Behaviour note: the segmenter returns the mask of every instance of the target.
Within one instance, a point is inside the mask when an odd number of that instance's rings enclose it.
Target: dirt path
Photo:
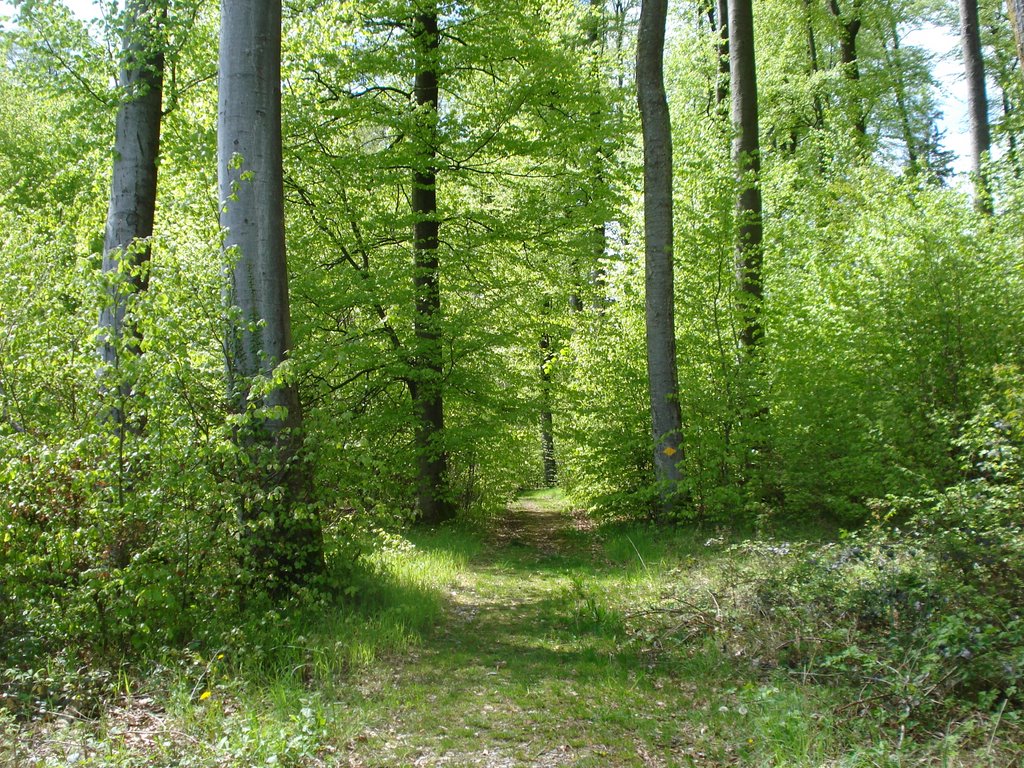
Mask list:
[[[493,540],[498,546],[530,548],[545,556],[574,554],[584,550],[595,554],[601,546],[594,534],[595,526],[585,513],[558,502],[549,500],[525,497],[513,503],[494,530]]]
[[[368,709],[368,725],[347,744],[349,766],[603,766],[728,765],[730,761],[703,763],[686,758],[699,752],[672,711],[695,705],[696,694],[651,665],[628,635],[622,615],[615,606],[635,576],[611,566],[601,554],[601,546],[582,520],[562,505],[541,499],[526,499],[512,506],[489,544],[452,587],[446,619],[415,653],[394,661],[389,678],[363,681],[363,696],[351,703]]]

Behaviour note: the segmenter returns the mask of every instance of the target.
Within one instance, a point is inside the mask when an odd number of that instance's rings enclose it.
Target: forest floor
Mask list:
[[[734,587],[743,565],[722,533],[666,532],[643,526],[598,529],[553,493],[525,495],[485,537],[457,530],[415,534],[378,571],[394,580],[389,592],[366,596],[368,601],[393,603],[391,619],[328,620],[287,642],[297,649],[291,661],[271,669],[246,669],[219,654],[195,663],[196,672],[168,686],[136,682],[95,721],[51,717],[20,733],[19,746],[0,747],[0,764],[27,765],[151,766],[484,766],[488,767],[629,766],[1007,766],[1010,753],[992,746],[987,721],[957,724],[912,736],[858,717],[857,695],[766,666],[716,622],[717,600]]]
[[[377,712],[352,745],[351,765],[570,766],[739,765],[745,745],[716,741],[698,714],[721,706],[716,681],[678,678],[626,640],[625,618],[610,599],[627,573],[605,558],[588,519],[548,500],[527,498],[512,506],[495,533],[452,586],[446,621],[418,650],[395,663],[390,678],[371,686],[363,703]]]

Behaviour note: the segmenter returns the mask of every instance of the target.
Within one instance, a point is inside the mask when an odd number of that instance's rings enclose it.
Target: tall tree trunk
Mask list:
[[[664,84],[663,63],[667,0],[642,0],[637,50],[636,78],[643,137],[644,157],[645,306],[647,355],[656,477],[661,495],[662,512],[669,515],[675,506],[682,477],[679,465],[683,457],[681,439],[681,416],[678,398],[678,379],[674,322],[672,157],[670,116]]]
[[[914,136],[910,117],[900,44],[899,29],[893,18],[890,29],[892,48],[885,47],[887,65],[893,73],[897,106],[899,113],[902,133],[908,156],[908,171],[912,174],[919,170],[919,154],[917,148],[918,144]]]
[[[1007,0],[1007,9],[1010,22],[1016,44],[1017,56],[1019,65],[1024,69],[1024,0]]]
[[[436,5],[416,15],[413,22],[416,56],[415,99],[421,131],[418,164],[413,173],[411,203],[414,216],[414,264],[416,367],[411,392],[416,423],[415,430],[418,475],[417,504],[420,521],[429,524],[439,523],[454,517],[455,509],[449,495],[447,457],[444,438],[443,377],[443,354],[440,329],[442,317],[438,252],[439,234],[436,191],[437,175],[436,152],[436,130],[438,99],[437,59],[439,47],[439,32]]]
[[[599,313],[604,311],[610,301],[604,290],[606,286],[606,271],[604,265],[604,260],[607,254],[607,230],[605,220],[593,225],[591,233],[593,262],[587,278],[594,289],[594,304]],[[605,0],[586,0],[593,13],[593,24],[587,34],[587,45],[592,48],[604,48],[603,43],[607,34],[608,25],[605,13]],[[590,200],[609,194],[609,187],[605,172],[606,159],[604,150],[599,143],[592,147],[594,162],[594,175],[592,181],[593,192],[590,196]],[[605,76],[600,67],[596,67],[596,76],[601,77]],[[600,121],[605,116],[596,112],[595,117]]]
[[[607,299],[600,294],[606,278],[603,260],[607,251],[607,236],[605,222],[593,224],[590,234],[591,248],[589,254],[573,261],[572,270],[573,289],[568,298],[569,308],[575,312],[583,312],[586,304],[583,298],[586,287],[594,289],[593,305],[600,313],[607,304]],[[584,0],[592,13],[586,18],[584,28],[587,46],[593,49],[601,45],[607,33],[607,24],[604,12],[604,0]],[[605,175],[605,156],[599,142],[588,149],[592,158],[593,175],[590,192],[584,195],[581,201],[585,206],[609,192]],[[591,117],[597,122],[606,118],[601,112],[594,112]],[[594,70],[596,77],[604,77],[598,65]]]
[[[984,66],[981,47],[977,0],[959,0],[961,38],[968,93],[968,107],[971,131],[971,155],[972,171],[975,189],[974,202],[976,209],[985,214],[992,214],[992,201],[983,169],[983,164],[990,148],[990,135]]]
[[[818,51],[811,11],[811,0],[803,0],[808,50],[808,66],[809,72],[813,77],[819,72]],[[814,128],[821,130],[824,126],[824,111],[821,98],[818,93],[816,86],[813,94]]]
[[[728,0],[716,0],[718,41],[716,46],[718,62],[718,74],[716,86],[716,103],[723,117],[729,101],[730,73],[730,62],[729,21]]]
[[[866,136],[866,117],[862,97],[859,91],[860,85],[860,72],[857,48],[857,37],[862,25],[860,14],[860,0],[851,0],[851,8],[849,13],[845,14],[840,7],[837,0],[829,0],[828,8],[839,24],[840,60],[843,75],[848,81],[853,91],[853,103],[854,125],[857,135],[862,138]]]
[[[141,339],[136,328],[125,326],[129,297],[148,288],[148,266],[155,214],[162,105],[164,58],[160,32],[165,12],[160,0],[130,0],[126,9],[119,88],[121,99],[116,118],[112,180],[105,231],[102,270],[109,278],[106,300],[99,316],[101,379],[115,378],[114,388],[103,387],[109,393],[116,393],[117,403],[106,410],[105,416],[114,422],[122,436],[126,425],[125,401],[131,396],[132,384],[126,377],[121,365],[123,353],[138,355],[141,351]]]
[[[1014,131],[1007,132],[1008,146],[1008,155],[1011,161],[1013,172],[1014,179],[1021,179],[1021,159],[1016,136]],[[1001,103],[1002,107],[1004,124],[1009,124],[1014,112],[1006,90],[1001,90]]]
[[[606,292],[606,270],[603,262],[607,255],[608,239],[606,221],[601,221],[594,224],[591,231],[592,255],[593,260],[587,279],[594,291],[593,306],[599,313],[603,313],[610,302]],[[589,202],[610,194],[605,169],[607,160],[605,151],[599,142],[592,147],[594,168],[592,183],[592,192],[589,197]],[[598,21],[588,34],[587,41],[591,48],[602,47],[608,26],[604,14],[604,0],[588,0],[589,5],[593,8]],[[597,77],[605,76],[600,67],[595,67]],[[599,112],[593,115],[599,121],[607,117]],[[575,309],[582,309],[582,305],[577,296]]]
[[[549,335],[546,333],[541,336],[540,347],[542,360],[540,367],[541,389],[541,433],[543,472],[545,486],[552,487],[557,486],[557,464],[555,452],[552,404],[552,387],[550,367],[553,356]],[[550,302],[546,302],[546,308],[550,307]]]
[[[762,203],[759,181],[760,168],[759,126],[752,4],[750,0],[729,0],[729,15],[732,105],[732,118],[734,126],[733,157],[738,186],[736,206],[737,230],[735,258],[739,305],[742,322],[739,341],[745,351],[753,350],[761,340],[760,307],[763,298],[762,281],[763,240]]]
[[[218,136],[219,191],[222,202],[221,220],[230,275],[226,285],[228,310],[227,369],[230,395],[237,410],[244,415],[237,436],[240,451],[248,453],[249,488],[244,488],[238,511],[254,579],[277,592],[289,583],[302,583],[323,568],[323,544],[319,520],[311,510],[312,482],[302,448],[302,416],[296,386],[286,380],[272,383],[254,393],[252,386],[258,377],[272,382],[292,347],[285,243],[281,130],[281,0],[221,0]]]

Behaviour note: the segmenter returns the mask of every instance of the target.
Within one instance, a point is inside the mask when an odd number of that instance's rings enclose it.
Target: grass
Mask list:
[[[691,636],[679,630],[678,614],[663,610],[667,600],[701,601],[712,613],[715,596],[733,588],[750,563],[721,536],[621,525],[595,531],[554,491],[525,494],[489,538],[453,529],[416,533],[371,556],[358,583],[353,608],[312,611],[298,618],[271,615],[228,651],[171,660],[165,673],[146,680],[126,680],[121,694],[96,721],[55,714],[25,725],[0,715],[0,765],[165,766],[665,766],[1006,766],[1015,754],[990,717],[952,724],[941,733],[908,734],[845,715],[852,692],[802,680],[782,670],[765,670],[731,644],[729,632],[715,625]]]

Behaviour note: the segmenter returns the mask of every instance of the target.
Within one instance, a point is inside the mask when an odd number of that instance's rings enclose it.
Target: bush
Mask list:
[[[961,462],[962,480],[945,489],[916,497],[889,497],[871,502],[872,525],[822,545],[751,541],[734,546],[742,564],[726,574],[732,590],[706,604],[685,604],[679,634],[688,640],[713,635],[761,671],[779,669],[803,679],[849,686],[852,698],[842,708],[874,714],[910,727],[916,723],[939,724],[958,711],[982,708],[1015,718],[1024,708],[1024,610],[1024,528],[1020,515],[1024,493],[1024,418],[1022,377],[1015,370],[998,370],[995,391],[962,430],[951,452]]]

